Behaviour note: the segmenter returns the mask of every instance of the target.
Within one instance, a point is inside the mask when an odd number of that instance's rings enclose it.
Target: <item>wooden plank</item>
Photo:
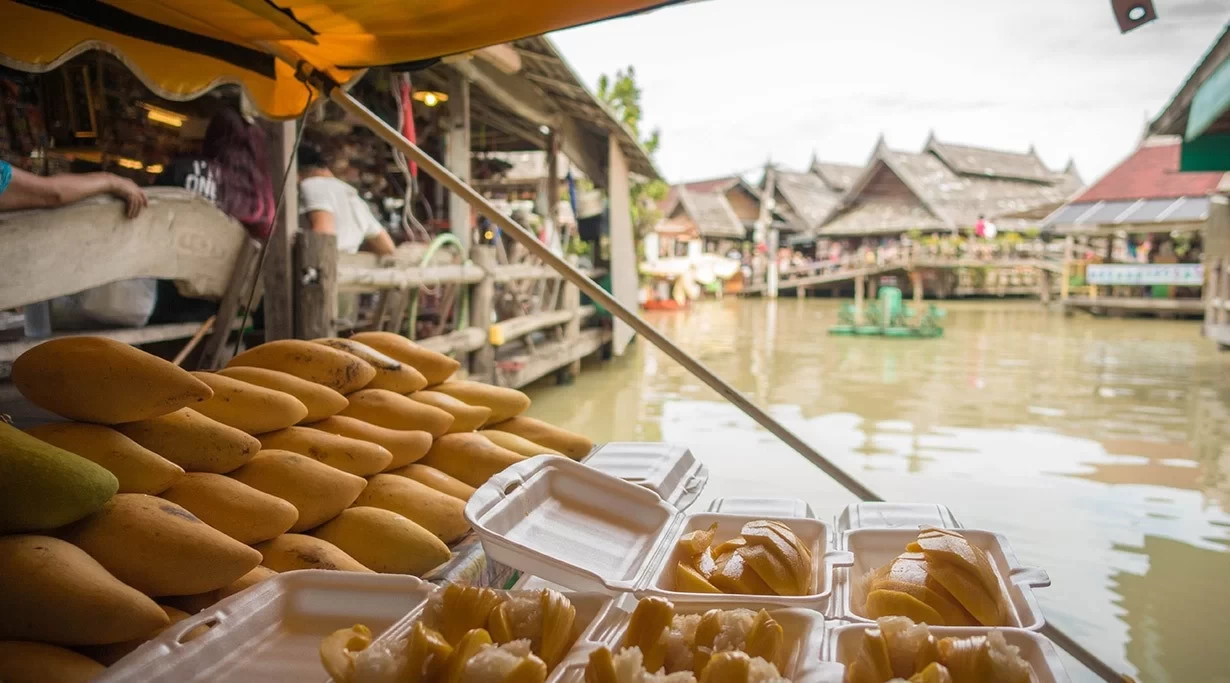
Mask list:
[[[639,275],[631,213],[630,181],[628,167],[617,135],[609,135],[608,140],[608,217],[610,246],[611,294],[626,307],[634,310],[638,305]],[[631,326],[619,319],[614,319],[613,352],[615,356],[621,356],[635,334]]]
[[[242,306],[245,305],[259,257],[260,245],[256,240],[248,239],[236,259],[231,280],[226,292],[219,303],[216,319],[226,323],[215,327],[203,346],[199,368],[207,370],[217,369],[229,359],[229,353],[234,349],[226,349],[230,329]]]
[[[533,354],[523,354],[506,359],[501,363],[517,366],[515,370],[499,370],[497,385],[513,388],[521,388],[546,375],[560,368],[565,367],[599,350],[611,335],[609,331],[598,329],[590,329],[582,332],[576,340],[550,342],[536,346]]]
[[[299,226],[298,199],[298,186],[294,164],[296,125],[293,120],[284,122],[268,122],[264,124],[268,140],[269,174],[275,184],[286,174],[282,208],[266,247],[265,263],[261,275],[264,288],[264,330],[266,341],[292,338],[294,331],[294,286],[292,277],[293,263],[292,243]],[[279,192],[275,186],[275,198]]]
[[[470,310],[472,327],[477,328],[485,334],[493,320],[495,300],[495,283],[493,277],[486,277],[472,288]],[[495,360],[494,347],[485,343],[470,354],[470,372],[477,381],[493,381],[495,376]],[[495,248],[489,245],[475,245],[471,250],[471,258],[475,265],[490,273],[496,270],[496,255]]]
[[[459,73],[452,72],[449,79],[449,96],[447,117],[445,166],[463,182],[469,183],[471,172],[470,87],[469,81]],[[450,192],[448,202],[448,214],[450,230],[461,243],[463,249],[468,249],[471,242],[471,229],[472,211],[470,206],[462,197]]]
[[[308,231],[301,234],[295,246],[296,300],[296,337],[302,339],[334,336],[336,332],[335,321],[337,317],[337,250],[335,236]]]
[[[56,333],[45,339],[21,339],[0,344],[0,363],[10,363],[23,353],[31,348],[51,339],[82,336],[100,336],[133,345],[139,345],[191,337],[201,326],[200,321],[162,325],[156,325],[139,328],[127,328],[111,330],[87,330]]]
[[[474,264],[462,265],[430,266],[423,268],[366,268],[341,265],[337,267],[337,283],[340,290],[362,292],[393,289],[408,289],[445,284],[476,284],[484,278],[486,271]]]
[[[488,337],[492,345],[499,346],[542,329],[565,324],[577,326],[578,332],[580,322],[596,313],[596,307],[589,305],[565,310],[548,311],[514,318],[490,325]],[[579,302],[579,292],[576,300]]]
[[[1159,298],[1091,296],[1089,297],[1071,297],[1066,301],[1066,305],[1072,308],[1089,309],[1096,308],[1112,310],[1122,310],[1191,313],[1196,314],[1203,312],[1204,303],[1198,299],[1171,299]]]
[[[487,344],[487,335],[483,329],[475,327],[471,327],[449,333],[416,341],[416,343],[426,348],[445,354],[461,354],[473,352],[481,348]]]
[[[237,254],[247,237],[247,231],[199,195],[182,189],[155,187],[146,189],[150,205],[131,221],[124,216],[122,201],[109,197],[96,197],[55,209],[0,213],[0,310],[70,294],[120,280],[135,278],[172,279],[186,284],[192,297],[217,299],[225,293]]]

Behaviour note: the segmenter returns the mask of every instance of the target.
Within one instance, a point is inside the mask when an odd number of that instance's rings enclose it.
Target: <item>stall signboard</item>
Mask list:
[[[1152,264],[1130,265],[1091,264],[1087,267],[1085,278],[1089,285],[1139,285],[1143,286],[1156,285],[1199,286],[1203,285],[1203,266],[1199,264]]]

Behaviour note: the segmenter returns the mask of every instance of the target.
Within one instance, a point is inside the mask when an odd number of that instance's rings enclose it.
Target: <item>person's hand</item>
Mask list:
[[[112,186],[110,190],[111,194],[123,200],[126,204],[126,214],[129,219],[135,218],[148,203],[147,197],[143,190],[131,180],[118,176],[112,176]]]

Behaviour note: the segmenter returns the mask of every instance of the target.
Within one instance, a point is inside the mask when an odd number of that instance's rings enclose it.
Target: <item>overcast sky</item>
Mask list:
[[[553,34],[564,55],[592,87],[601,73],[634,64],[642,87],[645,124],[662,129],[659,167],[671,182],[718,176],[759,166],[769,157],[782,165],[803,168],[815,149],[823,160],[865,163],[881,130],[893,148],[918,150],[931,129],[944,141],[1024,151],[1033,143],[1045,162],[1058,169],[1072,156],[1089,183],[1133,150],[1147,117],[1158,114],[1230,18],[1229,0],[1156,0],[1159,21],[1120,36],[1107,0],[709,0]]]

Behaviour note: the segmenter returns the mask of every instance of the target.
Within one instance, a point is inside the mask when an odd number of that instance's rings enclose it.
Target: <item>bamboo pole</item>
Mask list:
[[[325,88],[331,100],[376,134],[415,162],[442,185],[469,204],[532,253],[670,357],[850,492],[864,502],[884,502],[882,498],[817,451],[733,387],[715,374],[565,260],[553,253],[530,232],[500,212],[484,197],[370,111],[341,88],[334,84]],[[1107,683],[1122,683],[1124,678],[1096,656],[1048,622],[1040,630]]]

